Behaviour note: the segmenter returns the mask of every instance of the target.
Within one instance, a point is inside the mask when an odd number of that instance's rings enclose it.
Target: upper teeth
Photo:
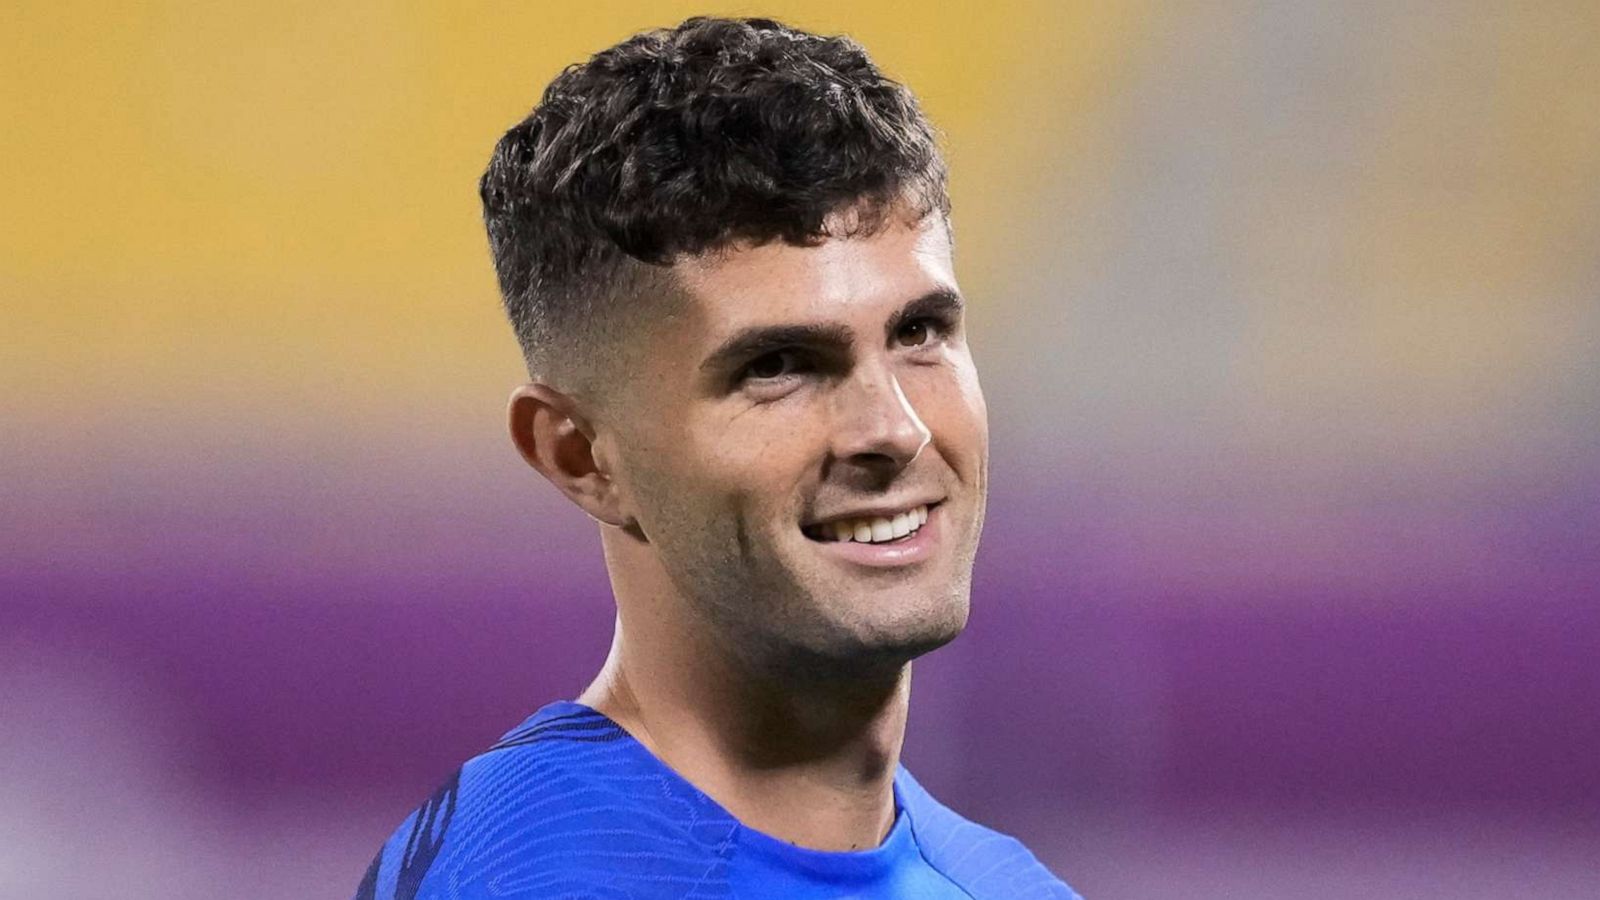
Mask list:
[[[915,532],[928,521],[929,509],[926,504],[893,515],[841,520],[822,524],[809,529],[813,536],[824,540],[868,542],[874,543],[894,540]]]

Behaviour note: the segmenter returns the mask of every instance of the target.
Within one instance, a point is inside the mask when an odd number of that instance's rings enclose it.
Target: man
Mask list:
[[[912,95],[882,75],[853,41],[810,35],[768,20],[692,19],[673,29],[638,35],[559,75],[534,111],[500,140],[480,187],[501,290],[533,378],[510,398],[510,433],[524,459],[597,522],[619,614],[605,667],[576,701],[551,703],[471,762],[400,826],[367,871],[358,898],[1043,898],[1076,897],[1017,841],[966,821],[937,802],[899,764],[912,660],[962,631],[986,496],[987,422],[952,267],[944,164]]]

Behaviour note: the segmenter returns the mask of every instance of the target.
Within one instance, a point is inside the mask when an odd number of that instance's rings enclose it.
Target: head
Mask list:
[[[511,431],[522,456],[599,523],[619,604],[646,604],[753,667],[820,674],[902,663],[955,637],[966,622],[971,569],[983,517],[987,471],[987,417],[964,331],[961,294],[953,273],[944,166],[930,128],[907,89],[886,78],[849,39],[814,36],[765,20],[691,19],[675,29],[640,34],[559,75],[532,113],[503,137],[480,184],[499,284],[532,378],[511,397]]]

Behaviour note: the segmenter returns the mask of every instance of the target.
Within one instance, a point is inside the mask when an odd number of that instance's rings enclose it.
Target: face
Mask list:
[[[732,647],[758,664],[900,663],[958,635],[967,619],[971,569],[983,520],[987,475],[987,413],[965,336],[962,302],[953,272],[949,234],[941,217],[932,214],[914,225],[893,222],[869,237],[832,238],[813,248],[776,244],[731,249],[679,262],[673,272],[687,296],[680,311],[642,329],[643,349],[614,436],[618,471],[613,475],[647,547],[682,599]]]

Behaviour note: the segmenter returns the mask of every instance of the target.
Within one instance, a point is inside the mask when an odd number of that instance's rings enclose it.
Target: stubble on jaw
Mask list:
[[[795,688],[807,687],[831,693],[857,685],[892,682],[911,660],[947,644],[963,631],[970,611],[970,579],[967,572],[954,572],[950,581],[931,586],[938,595],[909,601],[896,597],[892,602],[907,604],[901,616],[875,622],[860,613],[864,605],[889,601],[888,597],[851,585],[846,577],[824,584],[808,584],[789,571],[775,578],[770,570],[763,576],[725,584],[715,596],[685,597],[715,634],[721,646],[747,677]],[[759,565],[744,571],[762,571]]]

